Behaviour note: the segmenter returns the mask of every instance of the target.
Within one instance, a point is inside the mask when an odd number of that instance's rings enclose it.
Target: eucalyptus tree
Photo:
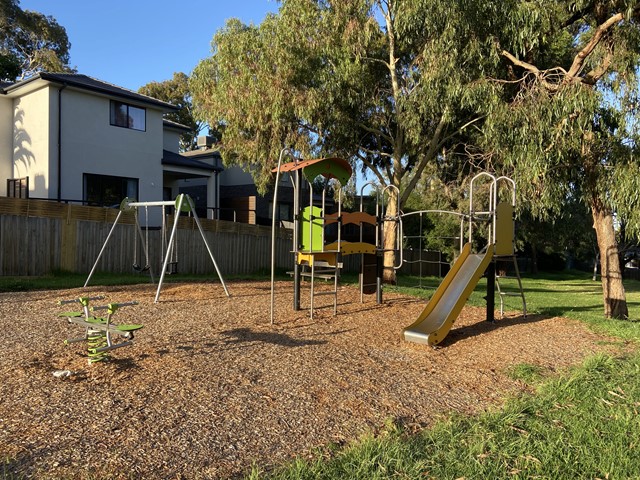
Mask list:
[[[640,165],[636,157],[637,72],[640,62],[639,2],[626,0],[594,0],[521,2],[512,0],[494,3],[494,8],[502,9],[509,18],[494,34],[496,49],[509,67],[510,75],[501,78],[505,102],[498,103],[484,125],[485,149],[496,156],[515,173],[521,193],[534,215],[544,218],[561,212],[565,203],[578,199],[589,207],[600,254],[605,316],[619,318],[629,316],[618,255],[615,226],[617,216],[633,234],[640,230]]]
[[[69,65],[69,51],[71,46],[65,28],[59,25],[54,18],[35,11],[20,9],[19,0],[3,0],[0,6],[0,67],[3,80],[23,79],[39,71],[60,72],[70,72],[74,71]]]
[[[290,147],[303,156],[342,155],[382,186],[394,185],[401,194],[390,194],[387,214],[392,217],[397,214],[424,173],[437,174],[441,150],[456,141],[457,135],[478,123],[482,118],[481,105],[496,85],[477,81],[498,64],[499,57],[487,54],[492,45],[470,31],[475,17],[456,2],[440,0],[421,1],[409,0],[284,0],[277,14],[268,15],[260,25],[246,25],[233,19],[212,38],[212,56],[201,61],[191,76],[192,92],[199,114],[211,124],[222,123],[225,128],[222,140],[222,155],[225,162],[251,166],[258,186],[264,191],[271,180],[270,172],[282,147]],[[395,243],[395,228],[386,228],[385,247],[390,250]],[[392,250],[385,255],[385,266],[393,265],[394,255]],[[393,282],[393,269],[386,268],[385,277]]]
[[[181,151],[187,151],[196,149],[196,136],[207,127],[205,123],[196,119],[194,113],[192,98],[189,86],[189,77],[184,73],[176,71],[171,79],[159,82],[154,81],[142,86],[139,90],[140,93],[165,101],[180,108],[179,111],[166,114],[166,118],[186,126],[190,127],[193,131],[185,133],[180,136],[180,147]]]

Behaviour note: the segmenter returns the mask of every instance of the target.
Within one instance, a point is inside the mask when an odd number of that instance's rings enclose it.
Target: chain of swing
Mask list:
[[[145,205],[144,247],[142,248],[143,252],[140,252],[141,245],[139,245],[142,235],[142,228],[140,225],[138,207],[135,208],[135,220],[137,232],[134,236],[134,250],[133,255],[134,257],[132,267],[136,272],[144,273],[149,271],[151,267],[149,257],[149,222],[148,207]],[[168,224],[167,219],[168,215],[164,206],[162,206],[161,248],[160,263],[162,263],[165,257],[165,253],[169,246]],[[171,251],[167,265],[166,274],[176,274],[178,262],[178,235],[171,247]],[[138,257],[144,256],[144,266],[139,262]]]

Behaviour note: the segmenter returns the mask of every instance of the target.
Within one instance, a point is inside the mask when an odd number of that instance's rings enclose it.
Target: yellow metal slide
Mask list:
[[[484,273],[492,258],[493,244],[487,247],[486,253],[478,254],[471,254],[471,243],[466,243],[459,257],[441,283],[424,310],[413,324],[404,329],[404,340],[433,346],[441,342],[447,335],[471,293]]]

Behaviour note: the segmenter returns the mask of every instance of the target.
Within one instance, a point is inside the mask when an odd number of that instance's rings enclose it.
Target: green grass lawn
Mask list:
[[[266,478],[285,479],[486,479],[508,478],[575,479],[579,478],[620,479],[640,478],[640,353],[617,357],[598,355],[587,360],[585,364],[562,375],[551,377],[536,366],[524,364],[515,366],[508,374],[532,384],[535,394],[507,400],[505,406],[495,411],[472,417],[455,415],[418,434],[406,432],[391,422],[382,434],[356,439],[349,447],[319,452],[314,460],[298,460],[274,472],[263,473],[258,464],[247,477],[253,480]],[[568,274],[542,275],[523,279],[529,313],[553,317],[562,316],[583,321],[596,330],[619,337],[623,341],[637,342],[640,338],[640,282],[625,281],[630,320],[607,320],[603,318],[603,303],[600,283],[592,281],[589,274],[574,272]],[[0,292],[39,288],[66,288],[82,286],[86,277],[60,274],[45,278],[24,280],[0,277]],[[429,298],[441,280],[434,278],[423,280],[424,289],[409,288],[403,285],[417,283],[416,279],[401,278],[398,287],[388,287],[386,291],[396,291]],[[141,282],[140,275],[122,276],[97,275],[91,283],[109,285]],[[484,278],[470,297],[469,304],[485,306],[486,282]],[[509,297],[505,310],[517,311],[522,308],[519,297]],[[3,469],[0,460],[0,478],[15,478]],[[203,277],[178,277],[177,280],[203,281]],[[355,277],[345,276],[345,281],[355,281]]]
[[[640,446],[640,419],[638,415],[640,388],[637,378],[640,368],[639,358],[616,360],[606,356],[596,356],[564,378],[548,380],[538,388],[538,394],[509,401],[501,410],[474,417],[454,417],[418,434],[409,435],[391,424],[379,437],[366,437],[327,460],[321,457],[314,461],[298,461],[284,469],[269,475],[262,475],[257,468],[248,478],[303,479],[478,479],[534,478],[551,479],[621,479],[640,478],[640,464],[637,460]]]
[[[55,272],[49,275],[42,276],[22,277],[0,276],[0,292],[25,291],[78,288],[83,286],[87,278],[87,274],[63,272]],[[144,283],[151,283],[150,276],[146,273],[113,274],[96,272],[92,277],[89,286],[95,286],[102,285],[106,286],[129,285]],[[165,275],[163,283],[184,282],[219,282],[218,276],[214,273],[209,275],[191,275],[187,274]],[[235,280],[266,280],[271,273],[266,271],[253,274],[224,277],[225,282]],[[289,278],[286,274],[280,273],[277,278]],[[159,279],[159,275],[154,278],[156,283]]]
[[[625,321],[608,320],[603,317],[604,307],[600,280],[593,281],[590,273],[573,271],[571,272],[523,277],[523,283],[528,313],[553,317],[560,316],[584,321],[597,331],[612,334],[627,339],[640,339],[640,281],[626,280],[625,285],[629,310],[629,319]],[[422,297],[428,300],[440,283],[440,278],[431,277],[421,280],[423,288],[412,287],[419,284],[420,280],[414,277],[400,277],[396,287],[386,289]],[[482,278],[469,299],[468,304],[476,306],[486,306],[486,279]],[[505,297],[505,311],[521,311],[523,306],[519,297]],[[504,279],[500,283],[509,291],[517,291],[516,280]],[[499,300],[496,295],[496,308],[499,308]]]

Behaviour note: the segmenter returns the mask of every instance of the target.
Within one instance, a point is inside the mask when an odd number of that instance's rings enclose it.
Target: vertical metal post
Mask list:
[[[376,267],[376,300],[377,304],[382,304],[382,285],[384,265],[384,250],[383,217],[383,207],[379,204],[384,202],[384,192],[379,196],[377,197],[376,204],[377,230],[376,234],[377,238]],[[380,196],[383,199],[380,201]]]
[[[277,205],[277,196],[280,177],[280,169],[284,156],[288,155],[295,163],[297,160],[287,148],[283,148],[280,153],[276,173],[276,180],[272,205],[272,240],[271,263],[271,305],[270,320],[272,325],[274,322],[275,298],[275,259],[276,243],[275,233]],[[299,185],[299,175],[296,169],[296,179],[294,185],[294,232],[293,237],[294,269],[294,310],[296,303],[296,290],[299,289],[300,274],[297,259],[297,255],[299,248],[299,196],[300,192]],[[299,291],[298,294],[298,308],[299,310]]]
[[[282,159],[287,149],[283,148],[280,153],[277,166],[276,177],[272,202],[272,226],[271,249],[271,281],[270,304],[270,323],[274,324],[275,291],[275,267],[276,245],[276,237],[275,232],[276,224],[277,202],[277,197],[280,175],[280,168]],[[295,232],[294,234],[294,243],[295,241]]]
[[[294,253],[296,257],[294,260],[294,284],[293,307],[294,311],[299,311],[300,309],[301,268],[301,266],[298,261],[297,254],[300,248],[301,223],[300,221],[302,193],[300,187],[300,170],[296,170],[295,172],[294,205]]]
[[[193,218],[197,226],[215,269],[219,279],[220,280],[226,295],[230,298],[230,294],[223,278],[213,254],[208,243],[203,229],[196,211],[195,206],[191,198],[187,194],[186,199],[190,208],[190,210],[193,214]],[[168,260],[170,251],[168,250],[167,254]],[[176,253],[176,259],[177,257],[177,251]],[[167,261],[164,262],[167,264]],[[175,243],[174,246],[175,249]]]
[[[486,274],[487,280],[486,312],[486,320],[490,322],[495,322],[494,310],[495,312],[495,292],[496,270],[496,265],[495,260],[492,259],[487,268]]]
[[[384,265],[384,256],[382,252],[377,252],[376,257],[376,300],[377,304],[383,304],[382,281]]]

